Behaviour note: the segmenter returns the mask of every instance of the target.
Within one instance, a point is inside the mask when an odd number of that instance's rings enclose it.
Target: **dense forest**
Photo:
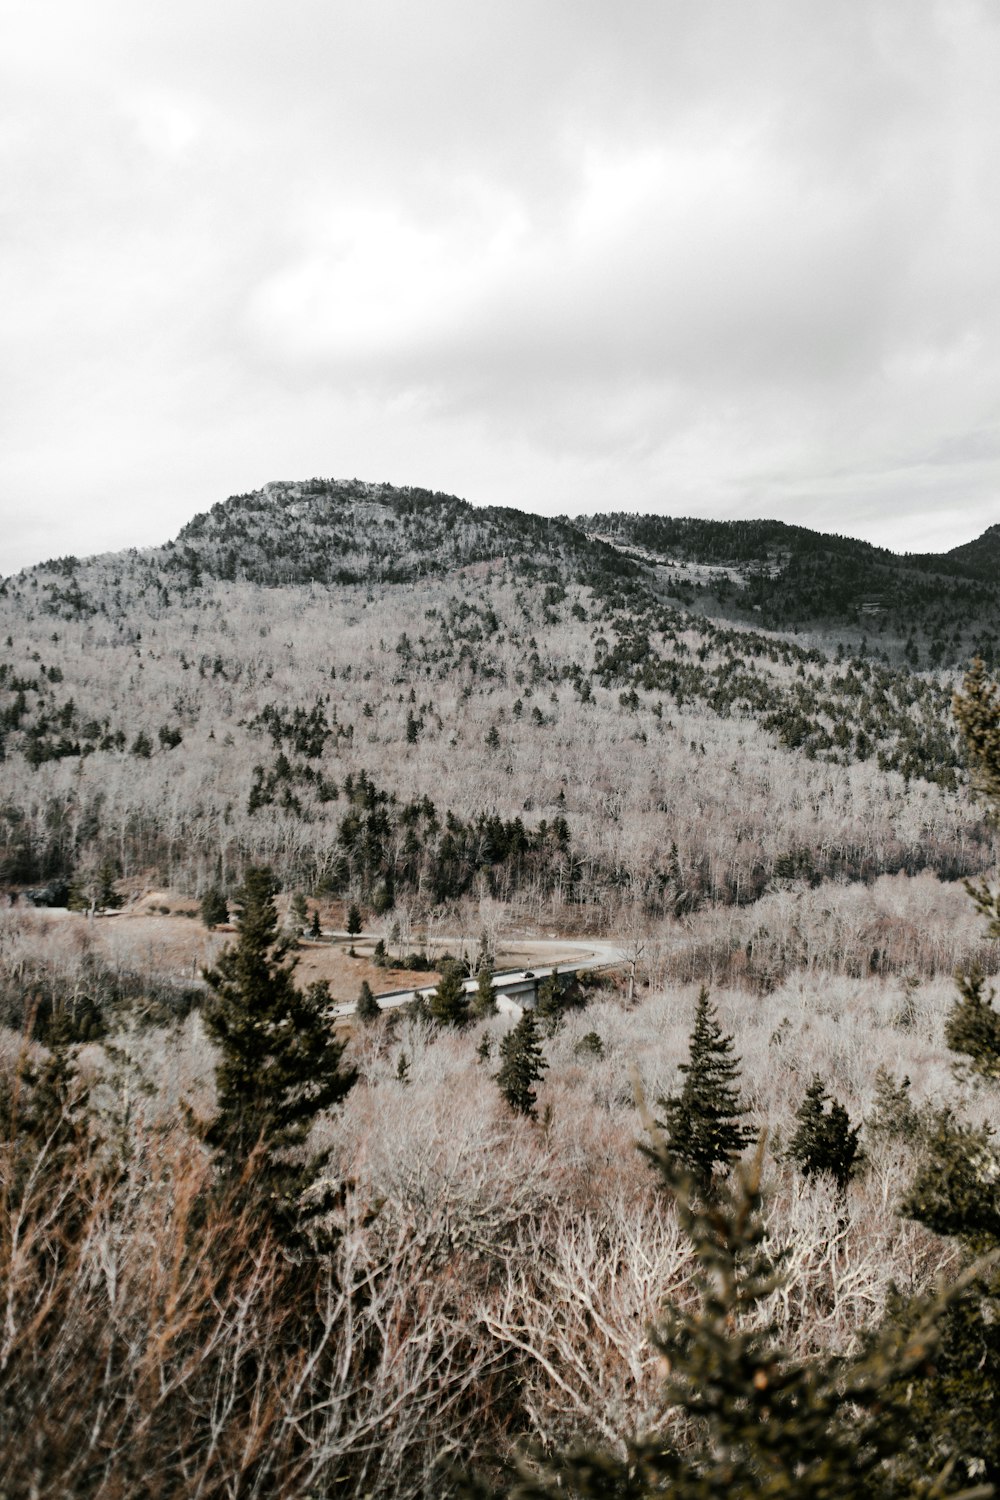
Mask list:
[[[714,523],[621,515],[549,520],[388,485],[313,480],[232,497],[157,550],[45,562],[0,585],[0,1346],[0,1493],[27,1495],[528,1500],[730,1496],[983,1500],[999,1481],[1000,1023],[990,982],[999,970],[1000,691],[995,687],[996,531],[938,558],[904,556],[774,523]],[[607,971],[539,985],[536,1008],[498,1010],[492,966],[519,942],[583,933],[617,954]],[[329,983],[312,977],[311,955],[357,944],[378,963],[397,950],[429,970],[431,997],[384,1010],[366,979],[355,1014],[334,1026]],[[475,994],[463,993],[459,965],[427,955],[429,933],[477,938]]]
[[[0,880],[10,887],[84,882],[109,865],[119,880],[153,879],[198,894],[209,883],[233,883],[247,861],[266,861],[292,884],[385,906],[400,897],[431,905],[481,891],[531,908],[606,910],[637,901],[652,916],[756,901],[776,879],[871,880],[882,874],[931,870],[946,880],[977,874],[994,861],[993,837],[962,793],[964,774],[948,703],[969,643],[965,588],[996,603],[989,584],[892,565],[923,600],[902,636],[892,613],[859,615],[856,585],[852,619],[800,619],[789,629],[785,602],[801,588],[816,606],[824,596],[794,570],[819,565],[833,587],[827,543],[835,543],[848,571],[875,549],[803,532],[773,577],[751,567],[739,585],[711,573],[683,578],[577,526],[389,486],[313,481],[236,497],[195,518],[174,542],[151,552],[54,561],[6,580],[0,590],[0,752],[5,758],[0,824]],[[725,552],[730,571],[786,535],[763,526],[715,530],[705,523],[602,517],[604,529],[702,557]],[[756,593],[768,595],[768,617],[754,615]]]

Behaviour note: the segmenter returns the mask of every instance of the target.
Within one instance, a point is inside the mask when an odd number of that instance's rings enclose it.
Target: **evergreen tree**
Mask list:
[[[945,1040],[950,1049],[969,1058],[972,1070],[987,1079],[1000,1080],[1000,1013],[993,1007],[994,991],[984,995],[984,977],[978,969],[968,974],[960,973],[956,976],[959,994],[952,1006],[946,1021]]]
[[[760,1158],[731,1190],[723,1186],[712,1200],[693,1201],[685,1177],[677,1177],[675,1155],[657,1138],[647,1152],[675,1199],[681,1223],[695,1251],[697,1304],[692,1308],[667,1305],[651,1336],[668,1372],[662,1398],[663,1419],[629,1442],[625,1453],[592,1447],[517,1461],[502,1493],[506,1500],[794,1500],[922,1500],[957,1495],[960,1488],[943,1464],[927,1475],[916,1470],[907,1449],[908,1410],[886,1397],[928,1366],[942,1309],[955,1296],[920,1302],[905,1334],[891,1329],[856,1356],[797,1357],[781,1345],[769,1307],[783,1280],[781,1265],[770,1255],[759,1187]],[[466,1500],[498,1500],[497,1492],[473,1481],[465,1489]],[[987,1500],[989,1488],[961,1489],[961,1500]]]
[[[298,929],[303,929],[308,921],[308,909],[305,894],[301,891],[296,891],[292,899],[291,906],[291,912]]]
[[[561,987],[557,974],[554,972],[539,983],[537,989],[536,1016],[547,1036],[552,1037],[561,1025],[563,1008]]]
[[[363,980],[355,1011],[357,1019],[367,1025],[371,1024],[381,1016],[382,1012],[377,1000],[368,982]]]
[[[320,917],[318,907],[313,909],[309,932],[312,939],[317,940],[321,938],[321,930]]]
[[[200,912],[204,925],[210,929],[227,922],[229,916],[228,903],[222,891],[217,887],[211,887],[203,894],[200,904]]]
[[[839,1189],[844,1190],[854,1173],[858,1151],[859,1127],[852,1127],[846,1108],[827,1094],[821,1076],[815,1075],[808,1089],[803,1103],[796,1114],[798,1127],[789,1144],[787,1155],[798,1164],[805,1177],[824,1173],[832,1176]]]
[[[440,980],[429,998],[428,1007],[430,1014],[439,1025],[461,1026],[467,1020],[469,1013],[469,1003],[464,988],[463,977],[458,967],[452,962],[443,967]]]
[[[534,1117],[536,1097],[532,1085],[540,1079],[548,1064],[544,1057],[533,1010],[525,1009],[517,1025],[501,1039],[499,1046],[501,1064],[496,1081],[506,1101],[515,1112]]]
[[[871,1112],[865,1122],[866,1134],[870,1140],[901,1141],[913,1142],[921,1132],[923,1122],[920,1114],[914,1106],[910,1095],[911,1079],[905,1075],[899,1082],[883,1067],[878,1067],[874,1077],[875,1097]]]
[[[109,861],[104,861],[97,874],[97,880],[96,903],[99,910],[118,910],[124,905],[124,899],[115,888],[116,873],[114,865]]]
[[[946,1307],[933,1360],[929,1367],[893,1387],[887,1394],[906,1405],[909,1443],[919,1462],[928,1469],[951,1463],[956,1479],[1000,1488],[1000,1266],[1000,1152],[989,1126],[969,1124],[946,1108],[921,1121],[921,1163],[903,1202],[903,1212],[936,1232],[956,1240],[970,1285]],[[1000,696],[977,660],[955,702],[955,712],[980,793],[989,801],[992,818],[1000,815]],[[997,1082],[997,1027],[990,999],[983,996],[980,976],[959,976],[960,993],[947,1020],[947,1038],[985,1079]],[[969,889],[993,936],[1000,936],[1000,897],[984,884]],[[898,1298],[889,1310],[889,1323],[905,1328],[911,1314]],[[980,1269],[983,1254],[994,1257]]]
[[[994,821],[1000,816],[1000,688],[987,678],[985,663],[977,656],[965,678],[962,691],[954,699],[954,715],[963,737],[966,753],[978,791],[991,807]]]
[[[734,1054],[732,1037],[723,1035],[706,987],[702,987],[697,1001],[694,1026],[690,1039],[689,1061],[679,1066],[686,1079],[680,1093],[657,1101],[665,1113],[666,1147],[701,1192],[710,1191],[716,1167],[726,1170],[755,1137],[753,1129],[739,1123],[745,1112],[738,1092],[739,1064]]]
[[[497,1011],[496,991],[493,981],[493,971],[489,963],[483,963],[479,968],[476,993],[472,1001],[471,1010],[475,1018],[482,1019],[495,1015]]]
[[[329,1017],[330,995],[326,982],[314,983],[304,992],[295,987],[291,938],[279,933],[274,898],[278,886],[268,868],[251,867],[235,897],[240,933],[205,976],[213,992],[202,1011],[206,1030],[221,1051],[216,1070],[217,1112],[204,1133],[208,1144],[213,1147],[224,1175],[239,1178],[251,1153],[258,1149],[263,1163],[259,1188],[279,1215],[288,1217],[292,1201],[314,1180],[319,1163],[293,1169],[287,1153],[303,1146],[316,1115],[342,1099],[354,1082],[355,1073],[340,1068],[344,1044],[336,1039]]]
[[[346,930],[349,936],[354,937],[360,935],[363,929],[362,916],[359,908],[356,903],[352,902],[349,906],[346,918]]]
[[[984,663],[977,657],[964,681],[962,693],[955,695],[954,715],[962,735],[976,791],[987,804],[987,817],[995,825],[1000,825],[1000,686],[988,680]],[[978,910],[987,919],[989,936],[1000,940],[1000,889],[994,891],[984,882],[966,884]]]

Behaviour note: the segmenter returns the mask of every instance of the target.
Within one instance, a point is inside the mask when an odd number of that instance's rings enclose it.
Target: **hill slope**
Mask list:
[[[124,878],[146,874],[193,891],[233,879],[248,858],[272,861],[287,880],[389,907],[489,897],[600,921],[620,902],[681,914],[707,901],[748,903],[782,879],[867,878],[896,870],[970,874],[994,860],[993,838],[959,792],[963,778],[948,709],[955,672],[915,672],[889,629],[890,610],[846,624],[818,620],[805,631],[767,629],[821,565],[835,576],[887,576],[937,599],[941,575],[863,544],[763,522],[733,527],[611,516],[576,524],[385,485],[319,480],[277,485],[215,505],[162,548],[51,562],[7,580],[0,589],[0,629],[9,642],[0,670],[0,746],[5,756],[0,825],[0,879],[10,884],[82,877],[109,863]]]

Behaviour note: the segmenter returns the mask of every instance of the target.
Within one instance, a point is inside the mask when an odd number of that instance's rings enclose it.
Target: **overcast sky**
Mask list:
[[[955,546],[1000,519],[1000,6],[992,0],[684,0],[281,0],[8,0],[0,62],[0,150],[3,166],[0,575],[48,556],[164,541],[198,510],[272,479],[325,475],[411,483],[545,513],[621,509],[724,517],[772,515],[909,549]]]

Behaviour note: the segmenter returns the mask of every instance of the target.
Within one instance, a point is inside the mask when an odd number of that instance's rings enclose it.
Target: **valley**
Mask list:
[[[664,1357],[647,1330],[671,1308],[696,1320],[706,1249],[691,1230],[691,1193],[658,1156],[694,1066],[693,1018],[707,996],[733,1059],[746,1147],[715,1157],[704,1196],[721,1206],[745,1169],[759,1173],[761,1241],[781,1272],[739,1326],[770,1340],[781,1370],[836,1368],[916,1316],[923,1297],[999,1238],[1000,1027],[990,996],[1000,965],[994,766],[995,701],[967,675],[973,655],[997,671],[997,528],[946,555],[911,556],[775,523],[711,523],[622,513],[551,520],[420,490],[351,481],[280,482],[219,503],[159,548],[43,562],[0,583],[0,1061],[9,1318],[0,1342],[0,1390],[34,1436],[18,1461],[54,1493],[126,1494],[140,1472],[181,1473],[175,1493],[449,1497],[471,1493],[523,1495],[506,1465],[596,1448],[620,1465],[659,1423],[680,1455],[694,1451],[690,1417],[663,1403]],[[1000,1475],[994,1284],[947,1314],[939,1366],[885,1364],[886,1410],[907,1412],[891,1493],[923,1474]],[[842,1174],[802,1153],[806,1119],[855,1143]],[[974,1362],[984,1371],[957,1420],[955,1386]],[[28,1360],[43,1325],[48,1363]]]

